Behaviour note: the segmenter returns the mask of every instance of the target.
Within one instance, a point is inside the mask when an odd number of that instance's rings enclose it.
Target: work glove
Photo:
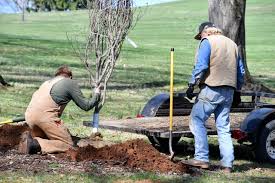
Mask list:
[[[186,91],[186,95],[188,99],[192,100],[193,97],[195,97],[195,94],[193,93],[194,89],[194,85],[189,83],[188,85],[188,89]]]

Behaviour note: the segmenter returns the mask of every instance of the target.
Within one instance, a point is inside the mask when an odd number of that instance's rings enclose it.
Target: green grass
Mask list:
[[[5,173],[0,172],[0,182],[12,182],[17,183],[25,182],[23,183],[49,182],[49,180],[56,183],[71,182],[73,183],[78,182],[90,182],[101,183],[124,182],[131,183],[136,181],[145,182],[149,180],[153,182],[162,183],[171,183],[169,182],[178,183],[186,182],[195,183],[224,183],[228,182],[232,183],[236,182],[241,183],[270,183],[274,182],[274,174],[272,170],[272,165],[268,168],[261,165],[257,165],[250,163],[246,161],[238,161],[236,165],[241,164],[240,169],[229,175],[228,174],[224,174],[218,171],[214,172],[205,171],[199,176],[190,176],[186,174],[180,176],[170,175],[166,176],[162,175],[158,175],[148,172],[138,173],[122,174],[114,175],[106,173],[105,175],[101,175],[99,176],[92,172],[88,174],[89,173],[72,173],[68,174],[58,173],[34,173],[32,174],[24,172],[9,172],[11,173],[3,172]]]
[[[150,98],[159,93],[169,91],[169,72],[170,48],[175,47],[175,90],[180,91],[185,90],[193,65],[194,54],[198,43],[192,38],[196,33],[197,27],[201,22],[207,20],[207,1],[195,0],[180,0],[175,2],[148,7],[143,17],[130,33],[129,37],[136,42],[139,47],[135,50],[126,41],[109,85],[110,89],[107,94],[107,100],[100,117],[106,119],[110,118],[117,119],[135,116]],[[87,11],[73,11],[71,12],[30,13],[26,17],[26,22],[21,22],[20,15],[0,15],[0,72],[5,79],[15,86],[5,89],[0,89],[0,120],[2,120],[24,113],[32,94],[43,81],[51,77],[58,65],[67,64],[72,67],[75,79],[79,80],[84,93],[87,97],[91,92],[88,87],[87,74],[78,58],[72,49],[66,35],[73,38],[85,29],[87,22]],[[246,19],[246,42],[248,65],[251,74],[270,88],[275,89],[275,26],[275,2],[271,0],[248,0],[247,4]],[[188,181],[199,182],[220,182],[224,181],[239,182],[259,182],[264,181],[268,182],[275,177],[274,172],[270,170],[265,171],[249,170],[239,168],[240,172],[235,173],[230,177],[217,173],[205,173],[199,177],[187,177]],[[19,173],[6,173],[1,175],[0,182],[10,182],[11,178],[15,182],[43,182],[50,178],[62,182],[74,182],[78,180],[82,182],[95,182],[102,181],[94,176],[84,175],[76,175],[60,177],[56,175],[27,175]],[[90,120],[91,112],[83,112],[71,102],[64,112],[63,119],[74,134],[81,136],[89,135],[90,129],[82,126],[82,120]],[[167,179],[154,175],[145,174],[132,177],[123,177],[133,179],[147,179],[180,182],[181,178]],[[115,141],[122,141],[128,138],[124,133],[103,131],[105,138]],[[248,160],[235,162],[243,165],[252,163]],[[116,177],[112,177],[107,180],[116,180]]]
[[[161,182],[169,182],[174,180],[171,175],[171,177],[161,177],[161,178],[151,173],[136,173],[135,175],[123,176],[110,175],[102,176],[96,176],[92,174],[90,175],[81,173],[77,174],[60,174],[56,175],[52,174],[42,174],[38,173],[33,175],[29,175],[22,172],[23,173],[11,173],[10,176],[6,176],[2,178],[0,178],[0,182],[11,182],[20,183],[22,182],[27,183],[46,182],[44,183],[51,181],[49,182],[62,183],[64,182],[69,183],[80,182],[99,183],[103,183],[124,181],[126,182],[130,180],[135,181],[149,180]],[[0,175],[2,176],[1,172]]]

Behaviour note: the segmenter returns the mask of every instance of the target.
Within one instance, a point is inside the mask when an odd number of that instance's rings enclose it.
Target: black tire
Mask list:
[[[275,120],[271,120],[273,121],[268,122],[265,126],[260,132],[259,137],[257,141],[256,148],[256,157],[257,161],[262,162],[269,162],[273,164],[275,164]]]
[[[168,150],[169,148],[169,138],[164,138],[151,136],[147,136],[152,145],[156,147],[157,146],[162,149],[164,150]],[[179,141],[181,137],[173,137],[172,144],[172,146],[178,145],[177,144]]]

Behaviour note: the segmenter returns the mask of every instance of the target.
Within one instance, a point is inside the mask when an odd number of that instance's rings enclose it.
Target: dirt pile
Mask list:
[[[162,154],[158,151],[151,145],[140,139],[135,140],[127,141],[123,143],[106,146],[99,148],[95,146],[87,145],[89,146],[80,147],[76,150],[70,150],[65,154],[60,154],[55,157],[65,162],[70,161],[66,160],[68,155],[72,160],[77,162],[81,161],[88,162],[92,162],[96,164],[105,164],[109,166],[122,167],[128,169],[138,169],[155,172],[166,173],[170,172],[173,173],[182,173],[187,171],[187,167],[186,167],[180,163],[175,163],[170,160],[168,156]],[[4,125],[0,127],[0,155],[6,156],[4,153],[11,149],[16,149],[20,141],[20,137],[23,132],[30,130],[30,128],[25,124],[18,124],[14,125]],[[26,158],[32,159],[33,156],[39,159],[36,154],[32,156],[26,156]],[[41,155],[41,161],[43,158]]]
[[[110,146],[103,147],[97,149],[92,146],[82,147],[77,150],[71,150],[66,153],[71,157],[72,160],[81,161],[101,160],[108,164],[125,166],[130,168],[137,169],[141,169],[147,171],[159,172],[163,173],[172,172],[182,173],[187,171],[187,167],[186,167],[180,163],[174,163],[166,156],[157,151],[153,146],[147,143],[143,140],[138,139],[136,140],[127,141],[124,143],[117,144]]]
[[[7,125],[7,124],[0,127],[0,145],[1,149],[0,150],[2,151],[6,149],[10,149],[15,147],[14,146],[18,145],[20,141],[20,137],[22,133],[30,129],[27,124],[13,125]]]

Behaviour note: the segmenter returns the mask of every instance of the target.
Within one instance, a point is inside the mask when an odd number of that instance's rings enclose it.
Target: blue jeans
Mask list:
[[[209,150],[207,136],[207,131],[205,125],[206,122],[212,113],[214,113],[215,117],[219,145],[221,160],[221,165],[225,167],[232,167],[234,159],[234,151],[231,137],[230,128],[229,115],[232,102],[233,98],[234,89],[226,86],[222,87],[211,87],[204,85],[201,90],[193,106],[191,114],[191,121],[189,125],[190,129],[194,136],[195,142],[195,152],[194,159],[202,161],[209,162]]]

